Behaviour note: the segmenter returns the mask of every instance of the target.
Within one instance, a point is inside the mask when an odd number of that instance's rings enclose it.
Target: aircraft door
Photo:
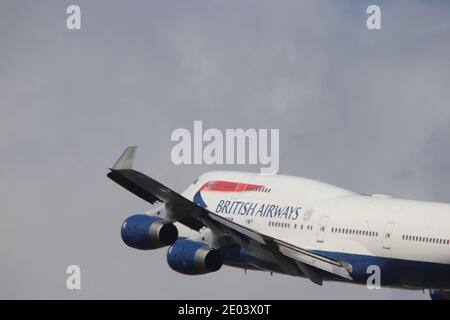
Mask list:
[[[383,248],[386,249],[391,249],[391,244],[392,234],[394,226],[394,223],[390,223],[392,222],[388,223],[385,226],[383,237]]]
[[[324,242],[325,237],[326,229],[328,223],[329,217],[327,216],[322,216],[319,222],[319,227],[317,233],[317,242],[321,242],[320,243]]]

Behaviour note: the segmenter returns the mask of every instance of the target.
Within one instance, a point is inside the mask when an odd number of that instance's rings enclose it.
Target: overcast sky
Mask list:
[[[310,177],[364,193],[386,193],[399,197],[450,202],[450,3],[446,1],[217,1],[63,1],[1,0],[0,8],[0,298],[194,298],[244,298],[248,299],[305,298],[375,298],[424,299],[422,292],[385,289],[374,291],[353,285],[328,283],[321,288],[304,279],[258,272],[248,272],[227,267],[214,274],[189,277],[174,272],[167,266],[164,249],[142,252],[126,247],[120,239],[120,225],[127,216],[147,210],[150,206],[105,178],[108,169],[128,144],[139,144],[136,167],[180,192],[203,172],[219,168],[215,165],[177,166],[170,162],[170,135],[175,128],[192,129],[194,120],[203,120],[205,128],[280,128],[280,173]],[[82,291],[66,290],[66,266],[77,263],[82,269]],[[366,28],[366,7],[374,3],[381,4],[382,30],[370,31]],[[82,30],[66,30],[66,7],[75,3],[82,9]],[[220,166],[221,169],[258,171],[259,166]]]

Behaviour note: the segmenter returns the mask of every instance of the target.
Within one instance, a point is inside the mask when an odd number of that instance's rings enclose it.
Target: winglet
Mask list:
[[[128,146],[117,161],[114,164],[112,168],[114,170],[120,170],[131,169],[133,165],[134,160],[137,147],[138,146]]]

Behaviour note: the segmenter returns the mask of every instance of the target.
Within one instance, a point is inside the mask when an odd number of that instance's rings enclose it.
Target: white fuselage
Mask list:
[[[251,230],[302,248],[337,255],[349,255],[361,257],[374,257],[388,259],[387,265],[392,265],[392,261],[431,263],[423,272],[433,272],[433,266],[450,265],[450,204],[397,199],[381,195],[362,195],[324,183],[304,178],[278,175],[262,175],[251,173],[221,171],[207,173],[203,175],[183,193],[183,196],[198,203],[198,198],[211,211]],[[422,279],[408,281],[403,285],[422,287]],[[400,268],[414,267],[416,264],[401,264]],[[447,287],[450,283],[442,286]]]

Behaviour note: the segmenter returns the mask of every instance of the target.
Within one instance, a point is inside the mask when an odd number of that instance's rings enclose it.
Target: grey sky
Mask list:
[[[402,197],[450,202],[450,4],[446,1],[181,1],[50,1],[1,0],[0,5],[0,193],[0,298],[418,298],[426,298],[422,293],[394,290],[368,291],[365,287],[328,283],[320,288],[303,279],[223,268],[220,272],[203,276],[188,277],[175,273],[167,266],[164,249],[152,252],[139,252],[126,247],[121,241],[119,233],[121,221],[129,215],[148,209],[148,205],[105,178],[106,171],[128,144],[139,144],[136,167],[180,192],[202,172],[219,168],[204,166],[176,166],[170,163],[170,133],[177,128],[192,128],[193,120],[204,120],[204,127],[229,128],[280,128],[280,173],[311,177],[364,193],[387,193]],[[76,263],[82,267],[82,291],[73,292],[65,289],[65,267]],[[365,28],[366,6],[380,2],[382,10],[382,31],[369,31]],[[82,31],[70,31],[65,28],[66,7],[74,2],[82,8]],[[220,168],[258,170],[257,166],[225,166]]]

